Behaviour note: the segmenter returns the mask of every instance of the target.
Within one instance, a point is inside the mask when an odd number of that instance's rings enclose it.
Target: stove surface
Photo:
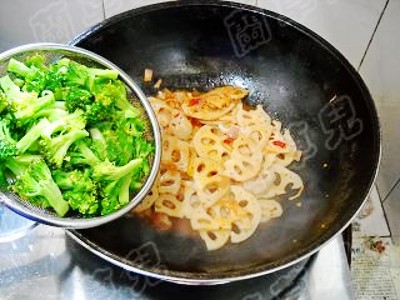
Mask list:
[[[310,259],[299,264],[276,273],[248,280],[223,285],[209,286],[184,286],[166,282],[130,273],[99,258],[80,246],[67,236],[63,230],[42,225],[40,225],[17,241],[0,244],[0,290],[1,300],[5,294],[7,299],[38,299],[42,300],[53,299],[164,299],[235,299],[252,300],[275,299],[354,299],[349,268],[345,254],[343,241],[340,236],[329,243]]]

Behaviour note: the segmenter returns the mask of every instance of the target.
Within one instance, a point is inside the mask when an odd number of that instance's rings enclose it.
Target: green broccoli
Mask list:
[[[33,118],[34,120],[43,118],[47,118],[50,122],[53,122],[57,120],[65,118],[68,114],[69,113],[65,110],[58,108],[54,108],[56,107],[52,108],[47,108],[39,111],[35,114]]]
[[[19,61],[14,59],[10,59],[7,70],[23,78],[24,80],[24,89],[29,92],[34,91],[38,93],[46,89],[47,82],[47,74],[46,70],[41,69],[33,65],[29,67],[25,64]]]
[[[64,200],[61,192],[59,188],[52,178],[51,173],[46,163],[41,158],[33,161],[25,168],[25,170],[16,176],[16,180],[12,187],[18,194],[21,198],[31,202],[38,206],[45,208],[51,206],[57,214],[62,217],[68,212],[69,208],[68,202]]]
[[[42,118],[38,123],[28,130],[26,134],[17,142],[16,147],[18,149],[18,153],[21,154],[25,153],[33,144],[39,140],[44,130],[50,126],[51,124],[46,118]]]
[[[19,86],[15,84],[8,74],[0,78],[0,86],[4,92],[7,98],[10,105],[14,106],[14,109],[17,110],[21,107],[24,108],[35,102],[39,94],[35,92],[25,92],[21,91]]]
[[[99,160],[104,160],[108,158],[107,151],[107,143],[104,137],[98,128],[92,128],[89,130],[92,141],[92,142],[90,146],[91,150],[101,159]]]
[[[130,186],[131,178],[128,174],[120,179],[115,181],[110,182],[104,186],[104,187],[101,191],[102,198],[101,203],[101,215],[106,215],[111,213],[119,209],[129,203],[130,199],[130,194],[129,190]]]
[[[85,139],[84,141],[83,139],[78,141],[71,147],[71,151],[69,153],[70,160],[70,164],[75,165],[83,165],[94,166],[99,163],[101,162],[101,161],[86,144]]]
[[[130,175],[132,176],[134,173],[139,172],[142,166],[143,159],[135,159],[130,161],[130,162],[123,166],[117,166],[113,163],[108,160],[101,162],[93,167],[93,176],[96,180],[103,181],[115,181],[120,179],[125,176]]]
[[[4,110],[5,112],[8,106],[8,103],[7,98],[4,92],[0,89],[0,116],[3,112]]]
[[[17,153],[17,149],[16,142],[11,135],[9,121],[5,119],[0,119],[0,161],[5,160],[16,155]]]
[[[49,163],[53,165],[58,168],[62,168],[61,167],[64,161],[64,159],[69,160],[71,158],[67,157],[67,152],[71,145],[80,139],[85,137],[89,135],[87,131],[79,129],[75,129],[65,134],[57,136],[53,138],[49,138],[48,136],[41,136],[44,138],[38,143],[43,147],[42,152]]]
[[[14,103],[10,104],[13,106],[14,110],[14,115],[16,119],[23,120],[24,123],[29,123],[30,119],[34,119],[36,118],[36,114],[42,110],[51,106],[55,103],[54,94],[50,91],[45,91],[47,92],[42,94],[44,95],[29,103],[25,103],[22,105],[16,104],[18,103],[12,104]]]
[[[5,168],[10,170],[15,176],[16,177],[23,175],[26,171],[29,166],[35,161],[42,159],[42,157],[38,155],[20,155],[8,159],[8,160],[4,162],[4,166]]]
[[[59,133],[63,134],[74,130],[82,130],[85,128],[86,124],[86,120],[81,110],[76,110],[75,112],[68,114],[67,114],[63,117],[53,122],[48,126],[45,129],[42,134],[43,137],[51,138],[54,134]]]
[[[56,170],[53,174],[55,181],[59,187],[63,190],[63,194],[64,198],[69,204],[72,209],[78,211],[83,215],[91,216],[98,213],[99,208],[100,204],[97,195],[97,187],[91,178],[91,175],[89,169],[85,169],[84,171],[74,170],[69,172],[65,172],[60,170]]]

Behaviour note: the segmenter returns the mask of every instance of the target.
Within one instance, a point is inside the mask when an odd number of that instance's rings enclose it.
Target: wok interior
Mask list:
[[[150,85],[142,81],[144,68],[153,68],[156,79],[162,78],[162,87],[206,90],[221,85],[235,85],[247,88],[251,92],[247,101],[251,104],[261,103],[273,118],[281,120],[286,128],[290,128],[299,147],[305,151],[306,159],[293,167],[305,181],[305,191],[301,197],[301,207],[297,206],[295,201],[282,200],[284,212],[282,218],[261,225],[250,239],[240,244],[231,245],[214,252],[207,252],[200,238],[183,236],[174,232],[158,232],[141,219],[127,217],[97,228],[75,232],[79,237],[109,256],[124,263],[150,272],[188,278],[218,278],[243,275],[272,269],[290,262],[312,251],[339,231],[348,223],[366,197],[375,175],[379,154],[379,128],[373,103],[366,88],[356,73],[336,50],[304,28],[289,21],[283,22],[280,16],[265,11],[245,9],[238,11],[238,5],[229,4],[186,5],[169,3],[137,10],[115,17],[75,40],[77,45],[102,55],[126,71],[149,96],[157,91]],[[362,121],[362,130],[357,136],[341,141],[335,150],[328,150],[325,143],[331,134],[322,130],[319,113],[334,95],[347,95],[352,101],[356,118]],[[255,16],[266,22],[270,32],[270,40],[242,57],[236,55],[224,21],[231,13],[238,13],[247,18]],[[144,263],[137,259],[140,251],[148,253],[148,261]],[[342,125],[337,125],[335,130],[340,133]]]

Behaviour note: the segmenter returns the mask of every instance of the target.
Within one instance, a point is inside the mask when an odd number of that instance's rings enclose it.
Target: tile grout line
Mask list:
[[[106,18],[105,7],[105,0],[101,0],[102,4],[103,16],[103,20],[107,19]]]
[[[384,203],[393,191],[400,183],[400,176],[396,181],[394,185],[390,188],[388,192],[382,201],[382,203]]]
[[[376,25],[369,41],[366,48],[359,65],[357,69],[358,73],[366,57],[368,51],[371,45],[376,33],[382,19],[390,0],[386,0],[384,7],[380,15]]]

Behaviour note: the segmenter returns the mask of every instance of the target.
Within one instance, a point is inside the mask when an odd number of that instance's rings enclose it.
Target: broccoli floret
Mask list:
[[[67,114],[63,117],[53,122],[48,126],[45,129],[42,134],[42,136],[49,138],[55,134],[58,133],[66,133],[75,130],[84,129],[86,125],[86,121],[82,111],[78,110],[73,113]]]
[[[16,144],[17,142],[12,138],[9,127],[9,121],[5,119],[0,119],[0,161],[5,160],[16,155],[17,153],[17,148]]]
[[[22,175],[26,172],[28,168],[33,162],[41,159],[41,156],[37,155],[22,155],[14,157],[13,157],[9,159],[4,163],[4,167],[9,170],[13,173],[15,177],[18,177]]]
[[[15,118],[19,120],[23,123],[29,123],[30,118],[34,118],[35,113],[45,108],[54,104],[55,100],[53,93],[50,91],[44,91],[39,99],[37,92],[27,92],[21,91],[19,87],[14,83],[8,75],[1,77],[0,80],[0,85],[4,91],[7,98],[8,102],[14,113]]]
[[[122,110],[128,109],[132,108],[132,104],[127,100],[126,91],[124,84],[118,80],[114,80],[116,81],[102,82],[100,84],[96,84],[91,91],[94,94],[96,101],[101,103],[106,106],[111,104]]]
[[[46,207],[51,206],[57,214],[62,217],[68,212],[69,208],[68,202],[64,200],[61,192],[59,188],[52,178],[51,173],[46,163],[41,159],[35,160],[27,167],[25,172],[17,177],[13,187],[20,197],[42,207]]]
[[[94,166],[99,163],[101,162],[101,161],[90,148],[89,148],[84,140],[80,140],[74,144],[69,153],[70,161],[71,165],[85,165]]]
[[[0,85],[4,92],[7,98],[10,105],[17,111],[20,107],[24,108],[35,102],[39,94],[35,92],[25,92],[21,91],[19,86],[15,84],[11,78],[7,75],[0,78]]]
[[[38,93],[44,90],[47,84],[47,71],[42,68],[37,68],[34,64],[30,67],[23,63],[19,61],[14,59],[10,59],[8,66],[8,71],[13,73],[23,78],[24,80],[24,89],[29,92],[34,91]]]
[[[59,170],[54,172],[53,176],[58,186],[63,190],[64,190],[63,195],[65,200],[67,200],[71,208],[78,211],[83,215],[93,215],[98,213],[100,203],[97,194],[97,185],[93,182],[91,178],[89,169],[85,169],[84,171],[74,170],[70,172],[66,172]]]
[[[14,110],[14,115],[16,119],[23,120],[23,123],[29,123],[30,120],[36,118],[36,114],[46,107],[49,107],[55,103],[54,94],[50,91],[45,91],[47,92],[42,94],[44,95],[29,103],[27,103],[23,105],[14,104],[14,106],[12,103]]]
[[[33,66],[37,68],[42,70],[47,71],[48,69],[45,64],[46,60],[46,57],[43,55],[36,53],[36,54],[28,56],[25,60],[25,64],[29,67],[31,67]]]
[[[50,126],[51,124],[46,118],[42,118],[38,123],[28,130],[28,132],[17,142],[16,146],[18,150],[18,153],[21,154],[25,153],[36,141],[38,141],[42,134],[44,130]]]
[[[7,70],[8,71],[16,74],[24,78],[31,74],[32,72],[32,70],[27,66],[23,63],[15,59],[11,58],[8,65]]]
[[[104,160],[108,157],[107,154],[107,143],[104,137],[98,128],[92,128],[89,130],[92,141],[90,147],[93,152],[101,159],[99,160]]]
[[[96,180],[103,181],[115,181],[120,179],[125,176],[130,175],[132,176],[134,173],[139,172],[141,168],[143,163],[143,159],[135,159],[130,161],[130,162],[123,166],[117,166],[108,160],[106,160],[94,166],[93,171],[93,176]]]
[[[67,116],[68,114],[69,113],[65,110],[58,108],[47,108],[49,109],[45,109],[41,110],[34,115],[35,119],[46,118],[51,122],[61,119]]]
[[[109,182],[101,191],[102,198],[101,203],[101,215],[106,215],[111,213],[119,209],[129,203],[130,199],[129,189],[131,180],[131,177],[128,175],[116,181]]]
[[[58,168],[62,166],[64,159],[70,159],[66,158],[67,152],[71,145],[80,139],[85,137],[89,135],[87,131],[79,129],[76,129],[62,135],[59,135],[53,138],[49,138],[48,136],[41,136],[44,138],[38,143],[43,147],[42,151],[48,162]]]
[[[5,190],[8,186],[8,185],[5,167],[4,164],[0,163],[0,190]]]
[[[69,87],[63,88],[60,95],[62,100],[65,100],[66,109],[70,112],[74,112],[76,109],[80,109],[85,110],[85,109],[87,105],[91,105],[93,102],[93,98],[92,94],[88,91],[82,88],[76,86],[73,86]]]
[[[6,96],[2,90],[0,88],[0,114],[1,116],[2,112],[6,110],[8,106],[8,102]]]

